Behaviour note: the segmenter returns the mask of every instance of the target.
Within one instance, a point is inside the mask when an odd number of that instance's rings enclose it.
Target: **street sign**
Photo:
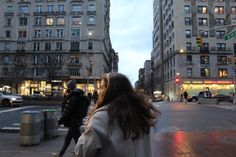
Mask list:
[[[230,32],[225,35],[224,38],[225,41],[230,39],[236,36],[236,30],[234,30]]]

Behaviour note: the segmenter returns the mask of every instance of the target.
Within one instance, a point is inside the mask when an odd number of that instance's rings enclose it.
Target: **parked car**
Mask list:
[[[22,96],[16,95],[11,94],[7,93],[0,92],[0,105],[3,106],[18,106],[23,104],[23,100]]]
[[[188,102],[195,102],[199,100],[199,98],[208,98],[212,97],[212,93],[209,91],[201,91],[197,94],[192,96],[193,97],[188,97]]]
[[[231,102],[233,102],[233,97],[229,95],[221,94],[216,94],[211,96],[214,98],[217,98],[218,100],[218,102],[226,101]]]

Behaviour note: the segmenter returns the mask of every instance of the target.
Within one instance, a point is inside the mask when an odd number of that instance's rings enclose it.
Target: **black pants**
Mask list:
[[[75,144],[77,144],[78,138],[79,138],[81,134],[80,132],[79,125],[78,127],[72,128],[68,128],[68,131],[65,137],[64,143],[62,148],[59,154],[59,156],[63,156],[63,155],[70,144],[70,143],[73,137]]]

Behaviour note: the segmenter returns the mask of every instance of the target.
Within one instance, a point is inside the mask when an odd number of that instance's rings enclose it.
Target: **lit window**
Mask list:
[[[203,64],[209,64],[209,56],[200,56],[200,63]]]
[[[57,18],[57,25],[64,25],[65,23],[64,17],[61,17]]]
[[[207,18],[201,18],[197,19],[200,20],[198,22],[199,26],[207,26],[208,25],[208,21]]]
[[[46,20],[46,25],[52,26],[54,22],[53,21],[53,17],[47,17]]]
[[[224,7],[222,6],[215,6],[214,12],[217,14],[224,14]]]
[[[206,14],[207,12],[207,7],[205,6],[198,6],[198,13],[202,14]]]
[[[236,14],[236,7],[234,6],[232,7],[231,8],[231,14]]]
[[[221,77],[227,77],[228,76],[227,69],[218,69],[218,76]]]
[[[204,77],[209,77],[210,75],[210,69],[206,68],[202,68],[204,69],[201,69],[201,76]]]

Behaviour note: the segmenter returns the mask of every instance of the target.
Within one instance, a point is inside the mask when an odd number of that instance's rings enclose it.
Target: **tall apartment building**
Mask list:
[[[8,88],[17,93],[24,95],[28,95],[34,93],[34,91],[41,91],[45,93],[55,93],[62,94],[67,81],[74,78],[77,82],[77,86],[88,92],[92,92],[99,88],[100,80],[100,76],[104,73],[118,70],[118,54],[112,48],[109,32],[110,12],[110,0],[2,0],[0,7],[0,88],[4,90]]]
[[[236,16],[236,0],[163,0],[154,0],[153,3],[153,21],[154,25],[153,36],[153,50],[151,54],[152,67],[153,71],[153,81],[154,91],[160,91],[171,99],[176,101],[185,89],[191,95],[195,94],[203,90],[209,90],[213,93],[222,93],[229,94],[234,92],[234,65],[232,64],[232,60],[236,52],[236,44],[235,39],[232,39],[225,41],[224,36],[235,28],[231,26]],[[197,45],[196,40],[197,35],[201,35],[203,39],[203,45],[200,49]],[[175,82],[176,78],[180,78],[180,82]]]

